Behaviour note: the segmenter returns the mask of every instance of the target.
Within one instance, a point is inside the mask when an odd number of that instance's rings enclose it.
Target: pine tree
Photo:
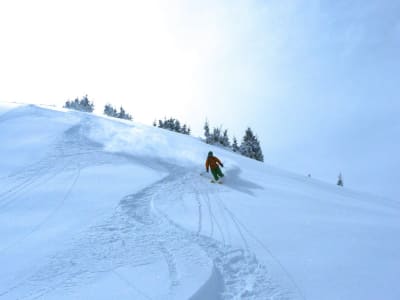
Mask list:
[[[232,148],[233,152],[239,152],[239,148],[236,137],[233,137],[233,139]]]
[[[104,108],[104,114],[111,117],[117,117],[118,115],[117,110],[110,104],[106,104]]]
[[[172,118],[168,119],[165,118],[163,123],[163,127],[161,128],[167,129],[172,131],[173,127],[172,124],[171,119]]]
[[[175,120],[172,118],[170,118],[167,123],[168,125],[168,129],[172,131],[175,131]]]
[[[132,116],[125,111],[121,105],[120,110],[117,116],[118,118],[128,120],[132,120]]]
[[[337,185],[343,187],[343,180],[342,175],[343,174],[339,173]]]
[[[120,110],[118,114],[118,118],[124,119],[126,114],[125,111],[121,105]]]
[[[182,126],[181,133],[186,134],[187,134],[187,130],[188,132],[186,124],[185,124]]]
[[[207,144],[211,144],[212,143],[211,138],[210,130],[208,121],[206,120],[204,127],[204,131],[205,141]]]
[[[181,133],[182,129],[179,121],[175,119],[173,123],[173,131],[180,133]]]
[[[264,160],[260,144],[257,138],[253,133],[250,127],[246,130],[246,131],[241,144],[240,147],[240,153],[245,156],[263,162]]]
[[[94,104],[91,102],[89,100],[87,95],[86,95],[81,99],[80,104],[81,110],[87,112],[93,112],[94,108]]]
[[[90,102],[87,95],[85,95],[81,100],[78,98],[77,98],[73,101],[66,101],[64,108],[72,109],[85,112],[93,112],[94,108],[94,106],[93,102]]]
[[[185,124],[181,125],[180,121],[176,119],[172,118],[167,119],[165,118],[164,117],[164,121],[160,120],[158,120],[158,127],[161,128],[176,132],[184,134],[190,135],[190,128]],[[154,121],[153,125],[156,126],[156,121]]]
[[[214,144],[220,144],[221,142],[221,129],[215,127],[213,130],[211,137],[211,143]]]
[[[230,143],[228,134],[228,130],[226,128],[223,133],[223,136],[221,138],[221,144],[225,147],[230,147]]]
[[[123,119],[128,120],[132,120],[132,116],[125,111],[121,105],[120,110],[119,112],[118,112],[115,107],[114,107],[110,104],[106,104],[104,108],[104,114],[108,116]]]
[[[208,121],[206,120],[204,127],[203,126],[204,130],[205,142],[208,144],[217,144],[226,147],[230,147],[230,142],[227,129],[223,130],[221,126],[219,127],[214,127],[211,133],[210,134],[210,129]]]

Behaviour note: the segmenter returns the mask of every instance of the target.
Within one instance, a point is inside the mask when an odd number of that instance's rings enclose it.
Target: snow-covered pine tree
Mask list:
[[[72,100],[70,103],[70,106],[66,108],[74,109],[75,110],[82,111],[81,104],[80,105],[80,100],[79,98],[75,98],[73,102]]]
[[[164,122],[164,127],[162,128],[167,129],[172,131],[173,129],[173,125],[172,118],[168,119],[165,119]]]
[[[63,107],[69,109],[73,109],[73,103],[75,102],[67,100],[64,105]]]
[[[165,118],[164,117],[164,121],[160,120],[158,120],[158,127],[161,128],[176,132],[184,134],[190,135],[190,128],[185,124],[181,125],[180,121],[176,119],[172,118],[167,119]],[[156,126],[156,121],[154,121],[153,125]]]
[[[167,129],[167,120],[164,116],[164,120],[159,120],[159,127],[165,129]]]
[[[104,107],[103,114],[109,116],[111,113],[111,106],[110,104],[106,104]]]
[[[210,131],[209,124],[207,120],[206,121],[204,127],[203,126],[204,130],[205,141],[207,144],[211,144],[212,143]]]
[[[230,143],[228,134],[228,130],[226,128],[223,133],[223,137],[222,135],[220,143],[225,147],[230,147]]]
[[[344,187],[343,186],[343,180],[342,175],[343,174],[339,173],[337,185],[340,186]]]
[[[239,152],[239,148],[236,137],[233,137],[233,139],[232,148],[233,152]]]
[[[104,108],[104,114],[108,116],[122,119],[131,120],[132,120],[132,116],[125,111],[121,105],[120,110],[119,112],[118,112],[115,107],[114,107],[110,104],[106,104]]]
[[[77,98],[73,101],[66,101],[64,108],[72,109],[85,112],[93,112],[94,108],[94,106],[93,102],[90,102],[87,95],[85,95],[80,101],[79,98]]]
[[[116,109],[110,104],[106,104],[104,108],[104,114],[111,117],[117,117],[118,114]]]
[[[125,111],[121,105],[120,110],[117,116],[118,118],[128,120],[132,120],[132,116]]]
[[[173,127],[173,131],[180,133],[181,133],[182,129],[179,121],[180,120],[174,119]]]
[[[211,144],[221,144],[222,137],[221,134],[221,130],[222,129],[214,127],[213,131],[211,135]]]
[[[186,134],[187,134],[187,130],[188,132],[186,124],[184,124],[181,129],[181,133]]]
[[[125,111],[121,105],[120,110],[118,114],[118,118],[124,119],[125,117],[125,113],[126,115]]]
[[[87,95],[86,95],[81,99],[80,104],[81,110],[87,112],[93,112],[94,108],[94,104],[91,102],[89,100]]]
[[[168,129],[172,131],[175,131],[175,119],[171,118],[168,120]]]
[[[248,127],[243,138],[242,142],[240,146],[240,153],[245,156],[263,162],[264,160],[260,144],[257,138],[253,133],[250,127]]]

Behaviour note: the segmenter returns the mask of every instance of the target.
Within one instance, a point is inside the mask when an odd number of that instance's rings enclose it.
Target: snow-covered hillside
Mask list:
[[[143,125],[77,112],[49,109],[36,106],[2,106],[0,114],[0,299],[221,299],[396,300],[400,299],[400,204],[362,194],[284,171],[205,144],[195,138]],[[210,149],[224,162],[225,183],[221,185],[212,184],[204,170],[204,160]]]

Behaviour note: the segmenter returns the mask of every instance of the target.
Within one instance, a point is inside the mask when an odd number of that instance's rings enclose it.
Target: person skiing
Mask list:
[[[218,158],[214,156],[212,151],[211,150],[208,154],[208,156],[205,164],[206,170],[208,173],[210,168],[211,170],[211,172],[215,180],[216,181],[212,180],[212,182],[213,182],[217,181],[223,177],[224,177],[224,175],[221,170],[219,166],[224,167],[222,163]]]

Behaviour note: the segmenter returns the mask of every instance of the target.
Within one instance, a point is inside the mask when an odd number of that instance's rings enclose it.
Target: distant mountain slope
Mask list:
[[[288,299],[327,300],[334,299],[391,300],[400,299],[400,240],[400,203],[380,199],[284,171],[204,143],[199,139],[144,125],[78,112],[30,106],[0,107],[0,266],[0,299]],[[210,175],[204,172],[204,159],[210,149],[224,162],[224,185],[210,184]]]

